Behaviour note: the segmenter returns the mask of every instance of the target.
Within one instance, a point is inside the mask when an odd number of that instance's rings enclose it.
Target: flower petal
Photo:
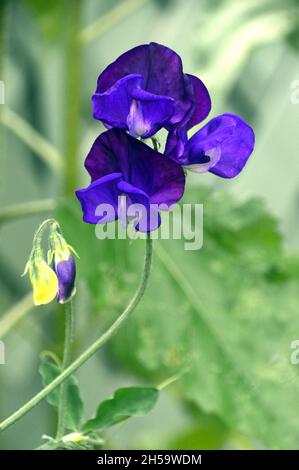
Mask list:
[[[206,118],[210,111],[211,107],[211,102],[209,94],[205,86],[201,80],[192,75],[186,74],[185,76],[189,81],[190,85],[188,91],[192,104],[179,124],[170,128],[166,143],[165,154],[179,163],[181,163],[181,159],[184,152],[185,145],[188,139],[187,132],[188,130]]]
[[[110,89],[103,93],[96,93],[92,96],[93,112],[93,117],[102,121],[107,125],[123,129],[128,129],[133,136],[149,137],[157,132],[168,120],[173,113],[175,108],[175,104],[172,98],[156,95],[148,92],[141,89],[142,76],[137,74],[133,74],[124,77],[114,84]]]
[[[208,115],[211,109],[211,100],[207,88],[201,80],[195,76],[188,74],[186,74],[190,81],[193,87],[193,102],[194,104],[191,116],[188,122],[188,129],[190,129],[197,124],[204,120]]]
[[[87,188],[81,189],[76,191],[76,195],[81,205],[83,213],[83,220],[88,223],[92,224],[109,222],[117,219],[118,196],[120,196],[120,192],[116,184],[121,180],[122,175],[119,173],[112,173],[96,180],[90,184]],[[101,208],[99,206],[101,205],[106,205]]]
[[[184,121],[181,125],[173,127],[169,132],[167,137],[165,149],[165,155],[171,158],[180,164],[181,162],[181,158],[184,153],[185,145],[188,139],[187,130],[187,126]]]
[[[118,184],[118,188],[124,193],[128,196],[127,205],[127,215],[129,219],[138,217],[134,225],[137,231],[139,231],[147,233],[151,231],[155,230],[159,227],[161,223],[161,219],[158,210],[158,205],[151,203],[149,198],[147,194],[139,189],[124,181],[120,181]]]
[[[102,177],[111,173],[122,173],[122,179],[147,194],[148,194],[151,203],[163,203],[169,206],[178,201],[182,196],[184,192],[185,180],[183,169],[175,162],[157,152],[142,142],[130,136],[126,132],[116,129],[112,129],[105,132],[98,137],[93,145],[85,163],[86,168],[94,181]]]
[[[57,299],[59,303],[65,303],[70,300],[75,293],[75,288],[76,266],[74,258],[71,254],[68,259],[57,262],[54,267],[58,280],[58,290]]]
[[[175,109],[175,103],[172,98],[165,96],[159,96],[137,88],[131,92],[133,99],[131,104],[130,111],[127,121],[129,131],[132,136],[140,136],[143,138],[147,138],[153,135],[161,129],[167,122],[173,114]]]
[[[131,91],[136,87],[140,86],[142,80],[142,76],[137,74],[132,74],[118,80],[113,86],[103,93],[95,92],[92,97],[93,113],[93,117],[111,126],[126,129],[127,127],[127,118],[129,114],[132,101]]]
[[[191,85],[183,73],[181,57],[168,47],[155,43],[150,44],[138,46],[124,53],[104,70],[98,79],[96,93],[104,93],[112,87],[122,78],[132,74],[140,74],[142,78],[141,88],[153,94],[172,98],[176,104],[175,112],[170,119],[170,124],[175,124],[181,121],[192,104],[187,88]]]
[[[254,133],[251,127],[238,116],[231,114],[224,114],[212,119],[189,140],[185,147],[185,152],[181,161],[188,169],[188,165],[195,165],[202,162],[203,156],[210,156],[211,163],[207,170],[223,178],[232,178],[236,176],[241,172],[254,148]]]
[[[50,303],[57,295],[58,287],[58,280],[56,275],[54,271],[49,267],[45,261],[40,261],[36,266],[33,274],[30,276],[32,284],[33,290],[33,299],[35,305],[42,305]]]

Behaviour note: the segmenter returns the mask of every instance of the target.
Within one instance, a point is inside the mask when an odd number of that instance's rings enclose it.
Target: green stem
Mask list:
[[[73,332],[73,311],[72,300],[71,300],[65,304],[65,333],[64,348],[62,364],[62,370],[65,370],[71,362],[71,351]],[[65,426],[66,404],[66,389],[67,383],[65,380],[60,387],[60,392],[58,412],[58,421],[56,438],[59,439],[64,435]]]
[[[0,224],[8,222],[20,218],[52,211],[56,208],[56,202],[52,199],[45,199],[43,200],[35,201],[31,201],[23,203],[11,205],[0,210]]]
[[[80,14],[81,0],[66,0],[66,13],[68,16],[66,23],[67,27],[66,34],[66,61],[65,65],[66,81],[66,108],[65,139],[64,179],[64,185],[63,189],[65,195],[73,195],[77,185],[77,161],[78,149],[80,145],[79,137],[80,121],[80,100],[81,92],[80,81],[81,69],[80,62],[81,58],[80,43],[78,37],[78,33],[80,26]]]
[[[51,218],[44,220],[40,225],[36,231],[33,238],[33,246],[31,256],[35,256],[35,253],[37,250],[42,251],[41,244],[42,238],[45,231],[48,227],[52,225],[57,224],[56,220],[52,218]]]
[[[146,242],[146,248],[143,272],[138,288],[130,302],[122,313],[106,332],[102,335],[72,363],[57,377],[47,386],[38,393],[29,401],[6,419],[0,423],[0,432],[6,429],[17,421],[45,398],[57,387],[79,368],[99,350],[107,341],[113,337],[132,312],[134,311],[142,298],[146,289],[150,273],[152,257],[152,241],[149,233]]]

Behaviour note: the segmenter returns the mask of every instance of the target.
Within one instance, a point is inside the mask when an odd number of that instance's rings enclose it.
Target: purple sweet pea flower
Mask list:
[[[172,133],[176,132],[177,127],[184,123],[184,128],[188,129],[203,120],[208,115],[211,106],[209,94],[203,83],[196,77],[183,73],[182,63],[179,55],[167,47],[154,43],[143,45],[134,48],[121,55],[118,59],[107,67],[98,78],[96,91],[92,97],[93,111],[94,118],[100,120],[108,127],[115,127],[126,130],[133,136],[150,137],[164,127]]]
[[[231,114],[224,114],[214,118],[188,140],[186,134],[180,135],[178,132],[176,136],[171,135],[168,140],[165,153],[187,169],[200,173],[209,172],[224,178],[232,178],[236,176],[241,172],[253,150],[255,137],[252,128],[238,116]]]
[[[76,265],[73,255],[69,254],[68,259],[60,259],[56,257],[54,259],[54,270],[57,276],[58,280],[58,288],[57,299],[59,303],[65,303],[70,300],[73,296],[75,292]]]
[[[120,198],[125,200],[127,208],[126,216],[135,217],[137,209],[143,208],[144,212],[135,228],[145,233],[154,230],[160,225],[160,217],[158,211],[158,206],[163,204],[163,210],[168,210],[171,205],[179,201],[184,193],[185,179],[182,167],[169,158],[160,154],[140,141],[130,136],[124,131],[117,129],[111,129],[100,135],[94,143],[85,161],[85,166],[91,177],[92,183],[85,189],[76,190],[76,194],[82,207],[84,221],[91,224],[104,223],[123,218],[119,205]]]
[[[192,75],[186,74],[192,86],[192,104],[188,111],[180,122],[170,127],[166,143],[165,154],[174,159],[175,160],[182,156],[185,145],[188,139],[187,131],[205,119],[208,115],[211,109],[211,101],[206,88],[200,79]]]
[[[57,299],[59,303],[67,303],[75,295],[76,289],[75,285],[76,273],[76,263],[73,255],[77,255],[75,251],[66,241],[63,236],[59,226],[55,221],[51,227],[50,240],[50,249],[48,255],[48,262],[52,265],[53,269],[56,274],[58,282]]]

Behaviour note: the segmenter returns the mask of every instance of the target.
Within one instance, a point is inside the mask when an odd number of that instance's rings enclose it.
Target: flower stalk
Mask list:
[[[47,386],[38,393],[30,400],[10,416],[0,423],[0,432],[5,430],[21,418],[37,405],[77,370],[101,348],[105,344],[115,335],[122,325],[139,304],[145,292],[147,286],[151,268],[152,260],[152,240],[149,233],[146,240],[146,248],[143,271],[139,285],[133,297],[123,312],[109,328],[88,348],[58,376]]]
[[[71,361],[71,354],[73,334],[73,308],[72,299],[65,304],[65,331],[64,348],[62,364],[62,370],[65,370]],[[64,434],[65,428],[66,402],[66,394],[67,382],[65,381],[61,384],[60,391],[58,413],[58,419],[56,439],[61,439]]]

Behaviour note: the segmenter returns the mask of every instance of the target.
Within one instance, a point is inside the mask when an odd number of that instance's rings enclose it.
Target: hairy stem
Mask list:
[[[64,348],[62,364],[62,370],[65,370],[71,361],[71,350],[73,334],[73,309],[72,300],[71,300],[65,304],[65,331]],[[64,434],[65,426],[66,404],[66,392],[67,382],[65,381],[61,384],[60,391],[58,411],[58,419],[56,439],[60,439]]]
[[[13,424],[49,395],[52,391],[62,383],[98,351],[108,340],[112,338],[137,306],[142,298],[146,289],[150,273],[152,257],[152,241],[149,233],[146,242],[146,248],[143,272],[139,285],[133,297],[130,302],[122,313],[112,325],[88,348],[58,376],[47,386],[38,393],[29,401],[6,419],[0,423],[0,431],[3,431]]]

